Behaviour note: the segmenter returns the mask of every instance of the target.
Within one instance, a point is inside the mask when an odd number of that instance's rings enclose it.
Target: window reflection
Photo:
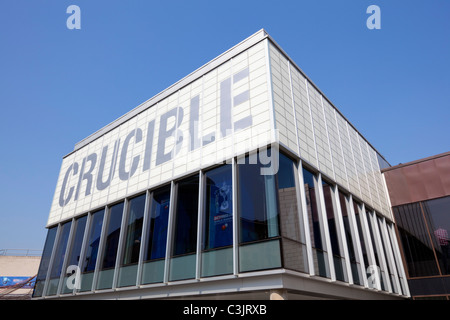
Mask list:
[[[316,192],[316,179],[315,175],[303,167],[303,176],[307,207],[310,231],[312,250],[313,248],[313,256],[315,268],[316,268],[315,273],[323,277],[330,277],[327,260],[327,252],[323,244],[323,236],[321,230],[321,222],[319,216],[318,206]]]
[[[81,249],[87,220],[87,216],[83,216],[83,217],[76,219],[73,227],[74,229],[74,237],[69,250],[68,255],[67,267],[73,265],[78,266],[80,261]],[[63,285],[62,289],[62,293],[72,293],[74,289],[67,288],[69,287],[65,285],[68,277],[73,274],[66,274]]]
[[[197,235],[198,207],[199,181],[198,176],[196,176],[182,181],[177,184],[177,195],[176,208],[174,216],[174,240],[172,254],[172,259],[170,265],[170,280],[178,280],[194,278],[195,274],[196,261],[195,256],[196,251]]]
[[[307,255],[302,222],[299,218],[299,213],[297,201],[296,178],[294,172],[295,165],[293,160],[282,154],[280,154],[279,170],[277,174],[277,185],[280,214],[280,226],[282,239],[283,257],[283,267],[302,272],[308,272]]]
[[[146,247],[145,251],[142,278],[142,283],[144,284],[162,282],[164,277],[164,273],[168,224],[169,211],[170,207],[170,185],[156,190],[151,193],[150,213],[148,221],[147,232]]]
[[[105,242],[103,248],[103,256],[101,262],[99,275],[98,276],[97,289],[107,289],[112,288],[115,264],[116,262],[117,252],[121,227],[121,224],[124,206],[124,202],[122,202],[113,206],[109,210],[109,214],[106,229],[106,235]]]
[[[145,206],[146,195],[144,193],[143,195],[130,199],[127,212],[127,222],[126,233],[124,241],[124,245],[123,256],[121,264],[121,268],[119,274],[119,287],[136,285],[137,269],[137,265],[139,258],[140,247],[141,243],[142,229]]]
[[[202,276],[211,276],[216,275],[229,274],[233,272],[233,254],[232,250],[233,240],[233,225],[232,170],[231,165],[224,165],[205,173],[206,186],[205,195],[206,197],[205,202],[206,204],[203,225],[203,232]]]
[[[351,223],[349,217],[348,207],[349,200],[347,196],[343,192],[339,191],[339,195],[341,210],[343,218],[344,230],[347,242],[347,246],[352,273],[353,283],[360,285],[362,284],[361,275],[361,266],[358,258],[356,254],[357,250],[356,244],[354,241],[355,237],[352,231]]]
[[[46,277],[51,256],[58,228],[56,226],[48,230],[39,268],[33,293],[33,297],[41,297],[43,292]]]
[[[268,165],[264,165],[257,159],[258,155],[254,154],[238,161],[237,169],[238,179],[238,200],[237,204],[239,217],[239,271],[244,272],[254,270],[267,269],[281,267],[281,261],[279,237],[280,236],[276,179],[275,174],[267,175],[263,175],[261,169],[269,167]],[[260,252],[264,252],[263,256]]]
[[[326,209],[326,213],[328,222],[328,228],[333,256],[336,278],[338,280],[342,281],[346,281],[345,270],[345,261],[343,252],[341,248],[341,244],[339,240],[339,234],[338,236],[339,229],[338,222],[336,218],[335,206],[334,202],[333,197],[334,192],[331,185],[324,181],[322,181],[323,190]]]
[[[65,255],[72,221],[69,221],[61,225],[61,229],[59,237],[54,255],[52,266],[50,271],[50,275],[49,282],[47,290],[47,296],[56,295],[63,266],[64,260]]]
[[[88,242],[86,248],[86,253],[84,262],[81,271],[81,286],[80,291],[90,291],[92,287],[93,276],[96,264],[101,234],[104,214],[104,209],[96,212],[91,215],[91,219],[88,236]]]
[[[435,259],[432,242],[431,244],[429,233],[428,234],[419,203],[415,203],[394,207],[393,209],[398,230],[408,271],[409,277],[415,277],[439,275],[439,270]]]
[[[423,206],[424,212],[428,223],[430,235],[433,242],[440,269],[442,275],[450,275],[450,240],[449,236],[450,228],[450,197],[446,197],[423,202]]]

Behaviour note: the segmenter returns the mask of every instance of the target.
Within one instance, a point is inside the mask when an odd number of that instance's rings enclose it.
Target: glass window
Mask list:
[[[233,253],[232,249],[233,241],[233,210],[232,187],[232,165],[224,165],[205,173],[206,186],[205,195],[205,200],[206,204],[204,212],[203,229],[202,266],[202,277],[208,276],[228,274],[233,273]]]
[[[450,197],[441,198],[423,202],[423,208],[428,225],[431,237],[439,264],[441,273],[443,275],[450,275],[450,240],[449,236],[450,228]]]
[[[383,251],[386,258],[386,261],[388,278],[392,287],[393,292],[395,293],[399,293],[399,289],[397,286],[397,282],[396,284],[394,273],[395,271],[389,262],[390,262],[389,256],[390,242],[387,242],[389,245],[389,247],[386,246],[386,241],[389,239],[385,239],[385,232],[388,230],[383,230],[384,226],[382,218],[378,216],[376,216],[376,218],[381,238],[381,245],[382,243],[381,250]]]
[[[92,214],[90,220],[90,224],[88,236],[88,241],[86,245],[86,252],[82,268],[81,269],[81,286],[80,291],[92,291],[92,284],[97,258],[101,234],[104,215],[104,209],[103,209]]]
[[[33,297],[42,297],[45,282],[52,252],[57,232],[57,226],[53,227],[48,230],[39,268],[33,293]]]
[[[375,261],[376,265],[379,269],[381,274],[380,280],[381,288],[384,292],[388,290],[388,282],[389,280],[386,275],[386,271],[381,261],[387,261],[383,250],[380,246],[380,242],[378,226],[376,218],[376,215],[368,211],[366,211],[369,232],[372,241],[372,245],[374,250]]]
[[[358,258],[356,254],[357,250],[356,244],[354,241],[355,238],[353,233],[349,216],[348,206],[349,200],[348,198],[343,192],[339,191],[339,195],[341,210],[343,217],[343,221],[349,256],[352,274],[353,279],[353,283],[360,285],[362,284],[361,275],[361,266]]]
[[[388,240],[391,245],[391,247],[393,251],[394,261],[397,272],[399,278],[400,286],[399,291],[400,289],[402,294],[406,295],[407,291],[407,288],[405,287],[406,283],[406,279],[404,279],[403,275],[403,271],[402,269],[403,265],[402,258],[397,254],[396,243],[396,238],[394,228],[392,223],[386,221],[387,228]]]
[[[196,176],[182,181],[177,184],[177,195],[176,208],[174,216],[174,238],[171,263],[170,264],[170,281],[195,278],[196,262],[197,230],[198,212],[199,178]]]
[[[439,275],[439,271],[434,254],[433,247],[428,234],[419,203],[412,204],[408,204],[395,207],[393,209],[404,257],[408,271],[409,277],[418,277]]]
[[[70,230],[72,224],[71,220],[61,225],[61,229],[59,237],[54,255],[54,259],[52,265],[50,273],[49,283],[47,289],[47,296],[57,295],[57,293],[59,282],[63,266]]]
[[[143,268],[142,279],[143,284],[163,282],[164,278],[165,259],[166,253],[166,248],[168,225],[168,219],[170,210],[170,186],[167,186],[154,191],[151,195],[150,214],[148,221],[146,245]]]
[[[279,228],[276,179],[276,175],[263,175],[261,169],[270,167],[267,165],[263,165],[255,158],[259,155],[255,154],[250,156],[245,157],[243,162],[240,158],[237,166],[238,182],[238,202],[237,204],[239,216],[239,270],[242,272],[281,267],[281,259],[279,238],[280,234]],[[276,239],[268,243],[265,242],[271,239]],[[270,153],[269,157],[273,158]]]
[[[346,281],[345,260],[343,252],[341,248],[341,244],[339,238],[339,227],[338,222],[336,218],[335,201],[333,200],[334,192],[332,186],[326,182],[322,180],[322,185],[323,189],[325,204],[328,223],[328,228],[333,256],[334,265],[335,269],[336,279],[342,281]]]
[[[316,179],[315,175],[303,167],[303,176],[307,207],[310,231],[312,250],[313,248],[313,256],[315,268],[315,274],[324,277],[330,277],[327,259],[327,252],[323,244],[324,243],[323,239],[321,221],[320,222],[316,191]]]
[[[109,214],[106,227],[106,235],[105,242],[103,246],[103,255],[100,261],[101,263],[99,268],[99,272],[97,284],[97,289],[107,289],[112,288],[117,254],[118,245],[120,236],[121,224],[124,208],[124,201],[109,208]]]
[[[87,220],[87,216],[83,216],[83,217],[76,219],[74,223],[74,236],[72,241],[68,252],[68,256],[67,267],[72,266],[79,266],[81,250]],[[63,294],[72,293],[74,289],[70,289],[66,284],[68,279],[72,274],[70,273],[65,275],[63,286],[61,291]]]
[[[137,271],[141,242],[142,230],[145,207],[146,195],[144,194],[130,200],[128,204],[127,217],[127,223],[126,234],[124,242],[123,256],[119,273],[119,281],[118,285],[119,287],[136,285],[137,275]]]
[[[239,194],[238,207],[240,218],[240,235],[239,240],[241,244],[250,242],[263,240],[279,236],[278,215],[276,192],[275,175],[261,175],[261,168],[266,167],[259,163],[253,164],[248,162],[251,160],[247,156],[244,164],[238,164]]]
[[[296,178],[294,172],[295,165],[293,161],[284,155],[280,154],[279,170],[277,176],[278,183],[277,186],[280,211],[280,226],[282,239],[283,257],[283,266],[286,268],[307,273],[308,269],[306,248],[304,234],[301,230],[304,230],[302,221],[299,217],[299,213],[297,201]]]
[[[365,234],[363,231],[361,218],[360,211],[361,205],[357,201],[353,200],[353,204],[355,216],[356,223],[358,231],[360,244],[361,246],[362,253],[364,265],[365,268],[369,267],[370,263],[369,262],[368,255],[368,251],[366,245],[365,238]]]

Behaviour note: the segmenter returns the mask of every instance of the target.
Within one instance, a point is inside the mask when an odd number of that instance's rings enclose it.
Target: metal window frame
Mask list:
[[[333,198],[334,196],[333,206],[335,206],[335,214],[337,234],[339,241],[340,249],[343,253],[344,262],[345,268],[344,272],[344,276],[349,284],[354,284],[353,277],[350,262],[347,240],[345,234],[345,230],[339,194],[340,189],[338,185],[333,185]],[[342,204],[346,206],[348,211],[347,203]]]
[[[154,193],[147,190],[145,194],[146,196],[145,205],[144,209],[143,224],[141,238],[141,243],[139,252],[138,265],[137,273],[136,278],[136,288],[142,283],[142,279],[143,265],[144,254],[147,248],[148,242],[148,225],[150,217],[150,211],[151,201]]]
[[[57,289],[56,296],[59,296],[61,293],[64,280],[66,274],[68,259],[69,259],[68,250],[70,250],[73,244],[72,243],[74,239],[75,229],[75,228],[78,223],[75,225],[76,218],[72,218],[70,221],[71,222],[71,227],[69,233],[68,240],[65,251],[64,258],[61,270],[60,278]],[[68,221],[64,223],[68,223]]]
[[[394,224],[392,223],[387,223],[387,229],[390,239],[393,251],[396,264],[399,274],[399,279],[403,285],[402,289],[403,295],[407,297],[411,297],[407,280],[405,269],[398,242],[394,228]],[[403,292],[404,288],[405,292]]]
[[[59,242],[60,237],[61,233],[61,221],[57,226],[57,231],[53,245],[52,251],[46,275],[41,297],[45,297],[47,296],[47,292],[50,279],[50,275],[53,264],[54,263],[56,248]]]
[[[386,218],[384,217],[376,217],[381,219],[381,225],[378,223],[379,224],[380,232],[384,245],[387,261],[389,265],[389,270],[390,270],[394,271],[392,273],[394,277],[394,283],[392,283],[393,291],[395,294],[395,287],[397,290],[399,295],[403,294],[402,293],[402,289],[400,283],[396,265],[395,264],[394,255],[389,238],[388,234],[387,233],[387,229]]]
[[[389,270],[387,264],[386,258],[386,254],[384,251],[383,247],[377,219],[377,213],[373,210],[369,210],[371,211],[367,211],[368,217],[368,221],[371,226],[374,239],[373,240],[375,247],[374,248],[377,252],[379,260],[381,272],[381,276],[385,285],[387,293],[393,293],[393,291],[389,277]]]
[[[362,236],[359,232],[358,224],[356,214],[354,210],[354,205],[356,205],[358,212],[359,218],[361,214],[361,207],[358,203],[354,202],[352,193],[349,196],[349,201],[350,209],[349,213],[350,223],[355,236],[354,239],[356,246],[356,253],[359,259],[360,265],[361,266],[360,275],[363,281],[363,285],[365,288],[369,288],[366,270],[368,266],[365,265],[362,248],[361,237],[363,237],[364,243],[366,247],[367,243],[365,242],[365,238],[364,234],[363,225],[360,218],[360,222],[363,233]],[[369,264],[370,262],[369,258],[368,256]]]

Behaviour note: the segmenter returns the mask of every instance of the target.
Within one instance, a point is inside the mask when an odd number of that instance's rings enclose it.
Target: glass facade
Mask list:
[[[406,286],[401,267],[401,260],[395,250],[395,231],[392,223],[366,207],[323,176],[304,167],[300,161],[280,152],[277,171],[261,173],[270,166],[263,163],[256,154],[233,159],[233,163],[220,165],[134,196],[104,208],[70,220],[49,229],[35,291],[34,297],[70,294],[144,285],[161,286],[178,281],[195,281],[202,278],[221,277],[233,277],[239,273],[264,271],[281,268],[336,280],[370,288],[367,284],[370,274],[365,271],[371,262],[381,269],[383,290],[405,295]],[[66,272],[68,266],[80,267],[81,285],[74,289],[66,284],[73,273]],[[438,206],[432,203],[427,206],[428,225],[440,225]],[[440,247],[440,267],[445,266],[444,249]]]

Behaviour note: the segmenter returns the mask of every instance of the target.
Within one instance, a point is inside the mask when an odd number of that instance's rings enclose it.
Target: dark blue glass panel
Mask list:
[[[115,267],[119,238],[122,218],[124,206],[124,202],[118,204],[111,207],[106,232],[106,237],[105,241],[102,266],[100,270],[103,270]]]
[[[43,289],[46,277],[53,248],[56,236],[57,231],[57,227],[52,227],[54,228],[49,229],[47,235],[39,268],[38,273],[36,278],[36,282],[33,294],[33,297],[42,297]]]
[[[195,253],[196,249],[197,231],[198,209],[198,203],[199,181],[197,176],[178,183],[177,196],[177,203],[175,217],[174,239],[173,256],[182,255],[184,254]]]
[[[254,164],[250,163],[247,156],[244,164],[238,164],[238,210],[240,218],[240,235],[239,239],[240,243],[252,242],[276,237],[280,235],[278,221],[278,214],[275,175],[261,175],[261,169],[267,167],[258,162]]]
[[[100,210],[92,214],[91,222],[89,230],[88,242],[87,244],[85,260],[82,269],[82,273],[93,272],[95,268],[97,258],[100,239],[101,234],[104,215],[104,210]]]
[[[232,176],[231,165],[226,165],[210,171],[206,173],[206,204],[204,229],[204,250],[213,249],[233,245],[233,230],[232,225],[233,221],[232,188]]]
[[[127,232],[125,242],[122,265],[127,265],[137,263],[139,258],[139,254],[141,241],[143,220],[144,215],[146,195],[144,194],[130,200],[129,207]]]
[[[168,221],[170,205],[170,187],[166,187],[155,191],[154,190],[151,205],[151,209],[149,223],[147,249],[146,255],[143,259],[146,261],[165,258],[168,226]]]

